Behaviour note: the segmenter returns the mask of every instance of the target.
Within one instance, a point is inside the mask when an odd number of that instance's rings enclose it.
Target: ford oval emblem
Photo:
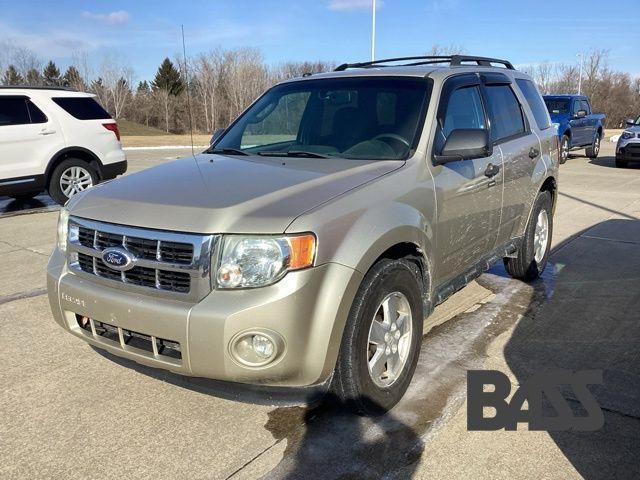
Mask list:
[[[135,258],[132,254],[123,248],[115,247],[111,247],[103,250],[102,255],[102,260],[104,264],[112,269],[119,271],[126,271],[134,267]]]

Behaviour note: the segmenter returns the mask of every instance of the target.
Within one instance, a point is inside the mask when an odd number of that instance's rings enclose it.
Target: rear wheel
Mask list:
[[[561,140],[560,149],[560,164],[565,164],[569,157],[570,145],[570,139],[567,135],[563,135]]]
[[[522,242],[516,258],[505,258],[504,263],[507,273],[514,278],[526,281],[532,281],[540,277],[546,266],[550,250],[553,227],[552,206],[552,198],[550,192],[545,191],[538,193]]]
[[[380,414],[392,408],[401,398],[407,389],[413,376],[417,361],[422,334],[423,317],[422,298],[422,280],[420,272],[415,264],[405,259],[395,260],[384,259],[375,264],[364,278],[353,304],[346,324],[338,360],[331,387],[334,394],[347,405],[362,413],[371,414]]]
[[[85,190],[98,183],[98,175],[95,169],[89,164],[83,160],[72,158],[68,158],[61,162],[54,170],[49,180],[49,194],[59,204],[64,205],[72,196]]]
[[[593,159],[597,158],[600,151],[601,143],[601,138],[600,133],[597,133],[595,137],[591,146],[586,148],[586,156],[589,158]]]

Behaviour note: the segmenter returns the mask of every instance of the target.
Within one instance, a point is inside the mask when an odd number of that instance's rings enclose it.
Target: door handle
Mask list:
[[[56,131],[54,130],[42,130],[38,133],[41,135],[51,135],[56,133]]]
[[[499,173],[500,169],[500,166],[494,165],[493,163],[489,163],[484,173],[485,176],[490,178],[495,176]]]
[[[529,158],[533,159],[537,158],[540,154],[540,151],[537,149],[532,147],[529,152]]]

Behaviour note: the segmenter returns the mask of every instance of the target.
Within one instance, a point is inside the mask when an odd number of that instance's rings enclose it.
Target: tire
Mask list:
[[[618,168],[627,168],[628,166],[628,162],[616,158],[615,161],[615,166]]]
[[[565,135],[562,136],[560,144],[560,164],[565,164],[569,157],[570,145],[570,140],[569,136],[565,134]]]
[[[528,282],[535,280],[540,277],[546,266],[548,260],[550,249],[553,230],[552,199],[550,192],[543,191],[539,193],[535,201],[520,249],[516,258],[505,258],[504,261],[505,268],[511,277]],[[546,212],[547,223],[546,230],[546,241],[544,247],[536,249],[536,231],[540,216],[542,212]],[[539,254],[536,259],[537,252]]]
[[[331,386],[331,391],[343,405],[361,414],[374,415],[382,414],[389,410],[402,398],[412,379],[418,359],[423,327],[422,276],[417,266],[407,259],[393,260],[383,259],[374,265],[364,278],[353,303],[345,328],[338,359]],[[395,375],[389,367],[389,363],[371,362],[377,354],[383,360],[386,349],[387,335],[394,335],[397,348],[397,353],[401,366]],[[371,335],[375,335],[372,326],[375,320],[380,326],[389,320],[389,327],[383,330],[385,334],[384,341],[377,345],[370,343]],[[370,363],[384,365],[388,375],[386,380],[370,373]],[[390,307],[395,302],[403,307],[391,308],[397,314],[385,316],[382,305],[386,299],[390,299]],[[404,323],[398,312],[410,310],[410,320],[405,316]],[[393,317],[397,315],[397,329],[393,329]],[[401,359],[404,352],[404,363]],[[378,385],[385,382],[389,385]],[[406,330],[410,325],[411,331]],[[392,355],[396,353],[390,349]]]
[[[586,155],[588,158],[593,159],[597,158],[599,154],[601,145],[601,137],[600,133],[597,133],[595,137],[591,146],[587,147],[585,151]]]
[[[64,205],[70,197],[77,193],[97,184],[99,180],[98,172],[88,163],[82,160],[73,158],[67,158],[57,165],[50,176],[48,190],[50,196],[60,205]],[[62,188],[61,181],[65,174],[65,184],[70,175],[75,176],[74,172],[79,172],[78,179],[82,179],[82,183],[78,183],[77,187],[66,191]]]

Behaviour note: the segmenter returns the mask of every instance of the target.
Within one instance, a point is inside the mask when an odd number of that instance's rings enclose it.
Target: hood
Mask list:
[[[250,157],[202,154],[171,162],[117,179],[95,187],[73,198],[68,205],[71,214],[84,218],[132,226],[196,233],[282,233],[297,216],[333,198],[401,167],[405,161],[365,161],[328,158],[324,159]]]

